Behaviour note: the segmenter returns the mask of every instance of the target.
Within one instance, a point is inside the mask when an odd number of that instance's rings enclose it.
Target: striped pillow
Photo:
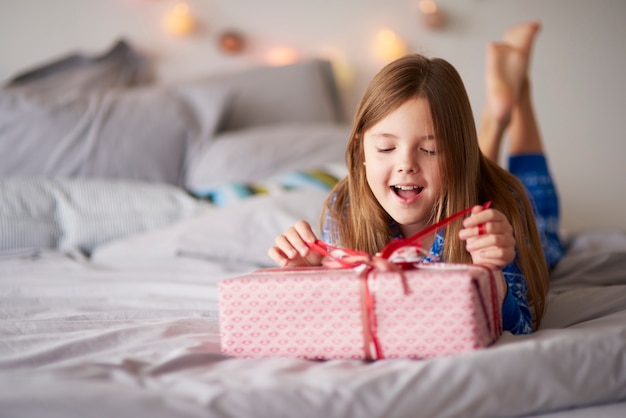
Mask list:
[[[206,200],[219,207],[227,206],[248,198],[258,195],[274,195],[281,194],[298,189],[313,189],[325,191],[330,191],[339,180],[345,176],[345,169],[339,165],[335,166],[329,165],[321,168],[313,168],[308,170],[289,172],[262,181],[243,183],[245,182],[235,182],[224,185],[211,188],[193,190],[192,194],[198,198]]]
[[[17,249],[34,248],[50,248],[65,251],[76,249],[88,254],[99,244],[156,228],[195,214],[207,206],[206,202],[200,202],[182,189],[166,184],[119,180],[90,179],[11,178],[0,180],[0,252],[13,252]]]

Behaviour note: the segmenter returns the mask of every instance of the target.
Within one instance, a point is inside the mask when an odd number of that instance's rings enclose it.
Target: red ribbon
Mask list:
[[[306,244],[312,250],[324,256],[323,265],[332,268],[355,268],[361,266],[366,266],[359,276],[362,284],[361,291],[361,300],[364,335],[365,359],[372,359],[370,351],[370,344],[374,345],[377,360],[384,357],[377,334],[377,322],[375,314],[375,298],[370,289],[368,283],[369,273],[374,270],[385,271],[396,271],[400,273],[405,295],[410,293],[406,279],[402,273],[402,270],[413,267],[416,263],[415,261],[405,262],[390,262],[390,258],[399,248],[414,247],[418,251],[422,251],[422,245],[421,238],[436,231],[456,219],[471,211],[472,207],[463,210],[430,226],[408,238],[396,238],[383,247],[380,253],[374,256],[364,252],[336,247],[319,240]],[[482,206],[485,210],[492,204],[489,200]],[[339,257],[337,253],[343,253]]]
[[[475,266],[483,269],[488,272],[490,280],[491,299],[491,303],[493,322],[486,318],[491,336],[495,338],[503,327],[502,316],[499,314],[500,310],[498,298],[498,294],[495,275],[492,269],[483,265],[475,265]],[[480,299],[484,313],[488,312],[487,308],[485,305],[482,296]],[[477,283],[474,283],[477,291],[480,295],[480,290]]]
[[[325,257],[323,264],[329,267],[335,267],[353,268],[365,264],[384,271],[398,270],[395,266],[401,265],[406,263],[393,263],[389,261],[390,257],[400,248],[413,247],[420,251],[422,250],[422,245],[421,238],[436,231],[456,219],[466,214],[473,209],[470,207],[456,213],[430,226],[408,238],[398,238],[394,239],[384,246],[380,253],[375,256],[372,256],[365,252],[335,247],[318,239],[314,242],[306,243],[309,248]],[[485,210],[490,207],[492,201],[488,201],[482,206]],[[337,253],[343,253],[344,255],[338,257]]]

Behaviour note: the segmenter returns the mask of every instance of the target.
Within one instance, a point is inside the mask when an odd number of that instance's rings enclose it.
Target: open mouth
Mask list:
[[[391,187],[395,194],[404,199],[410,199],[419,195],[424,189],[424,187],[415,185],[395,185]]]

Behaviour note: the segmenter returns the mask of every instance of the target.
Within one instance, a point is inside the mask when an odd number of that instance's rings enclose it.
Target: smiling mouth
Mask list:
[[[391,187],[395,194],[404,199],[409,199],[418,196],[425,188],[421,186],[411,185],[395,185]]]

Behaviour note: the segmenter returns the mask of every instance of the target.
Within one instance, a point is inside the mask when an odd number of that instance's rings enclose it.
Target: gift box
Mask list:
[[[385,271],[375,268],[330,268],[324,267],[283,269],[277,268],[264,269],[242,276],[223,280],[219,285],[219,312],[222,353],[241,358],[290,357],[309,359],[337,359],[428,358],[457,354],[490,346],[502,332],[501,309],[506,290],[500,271],[472,264],[428,263],[416,265],[408,269]]]

